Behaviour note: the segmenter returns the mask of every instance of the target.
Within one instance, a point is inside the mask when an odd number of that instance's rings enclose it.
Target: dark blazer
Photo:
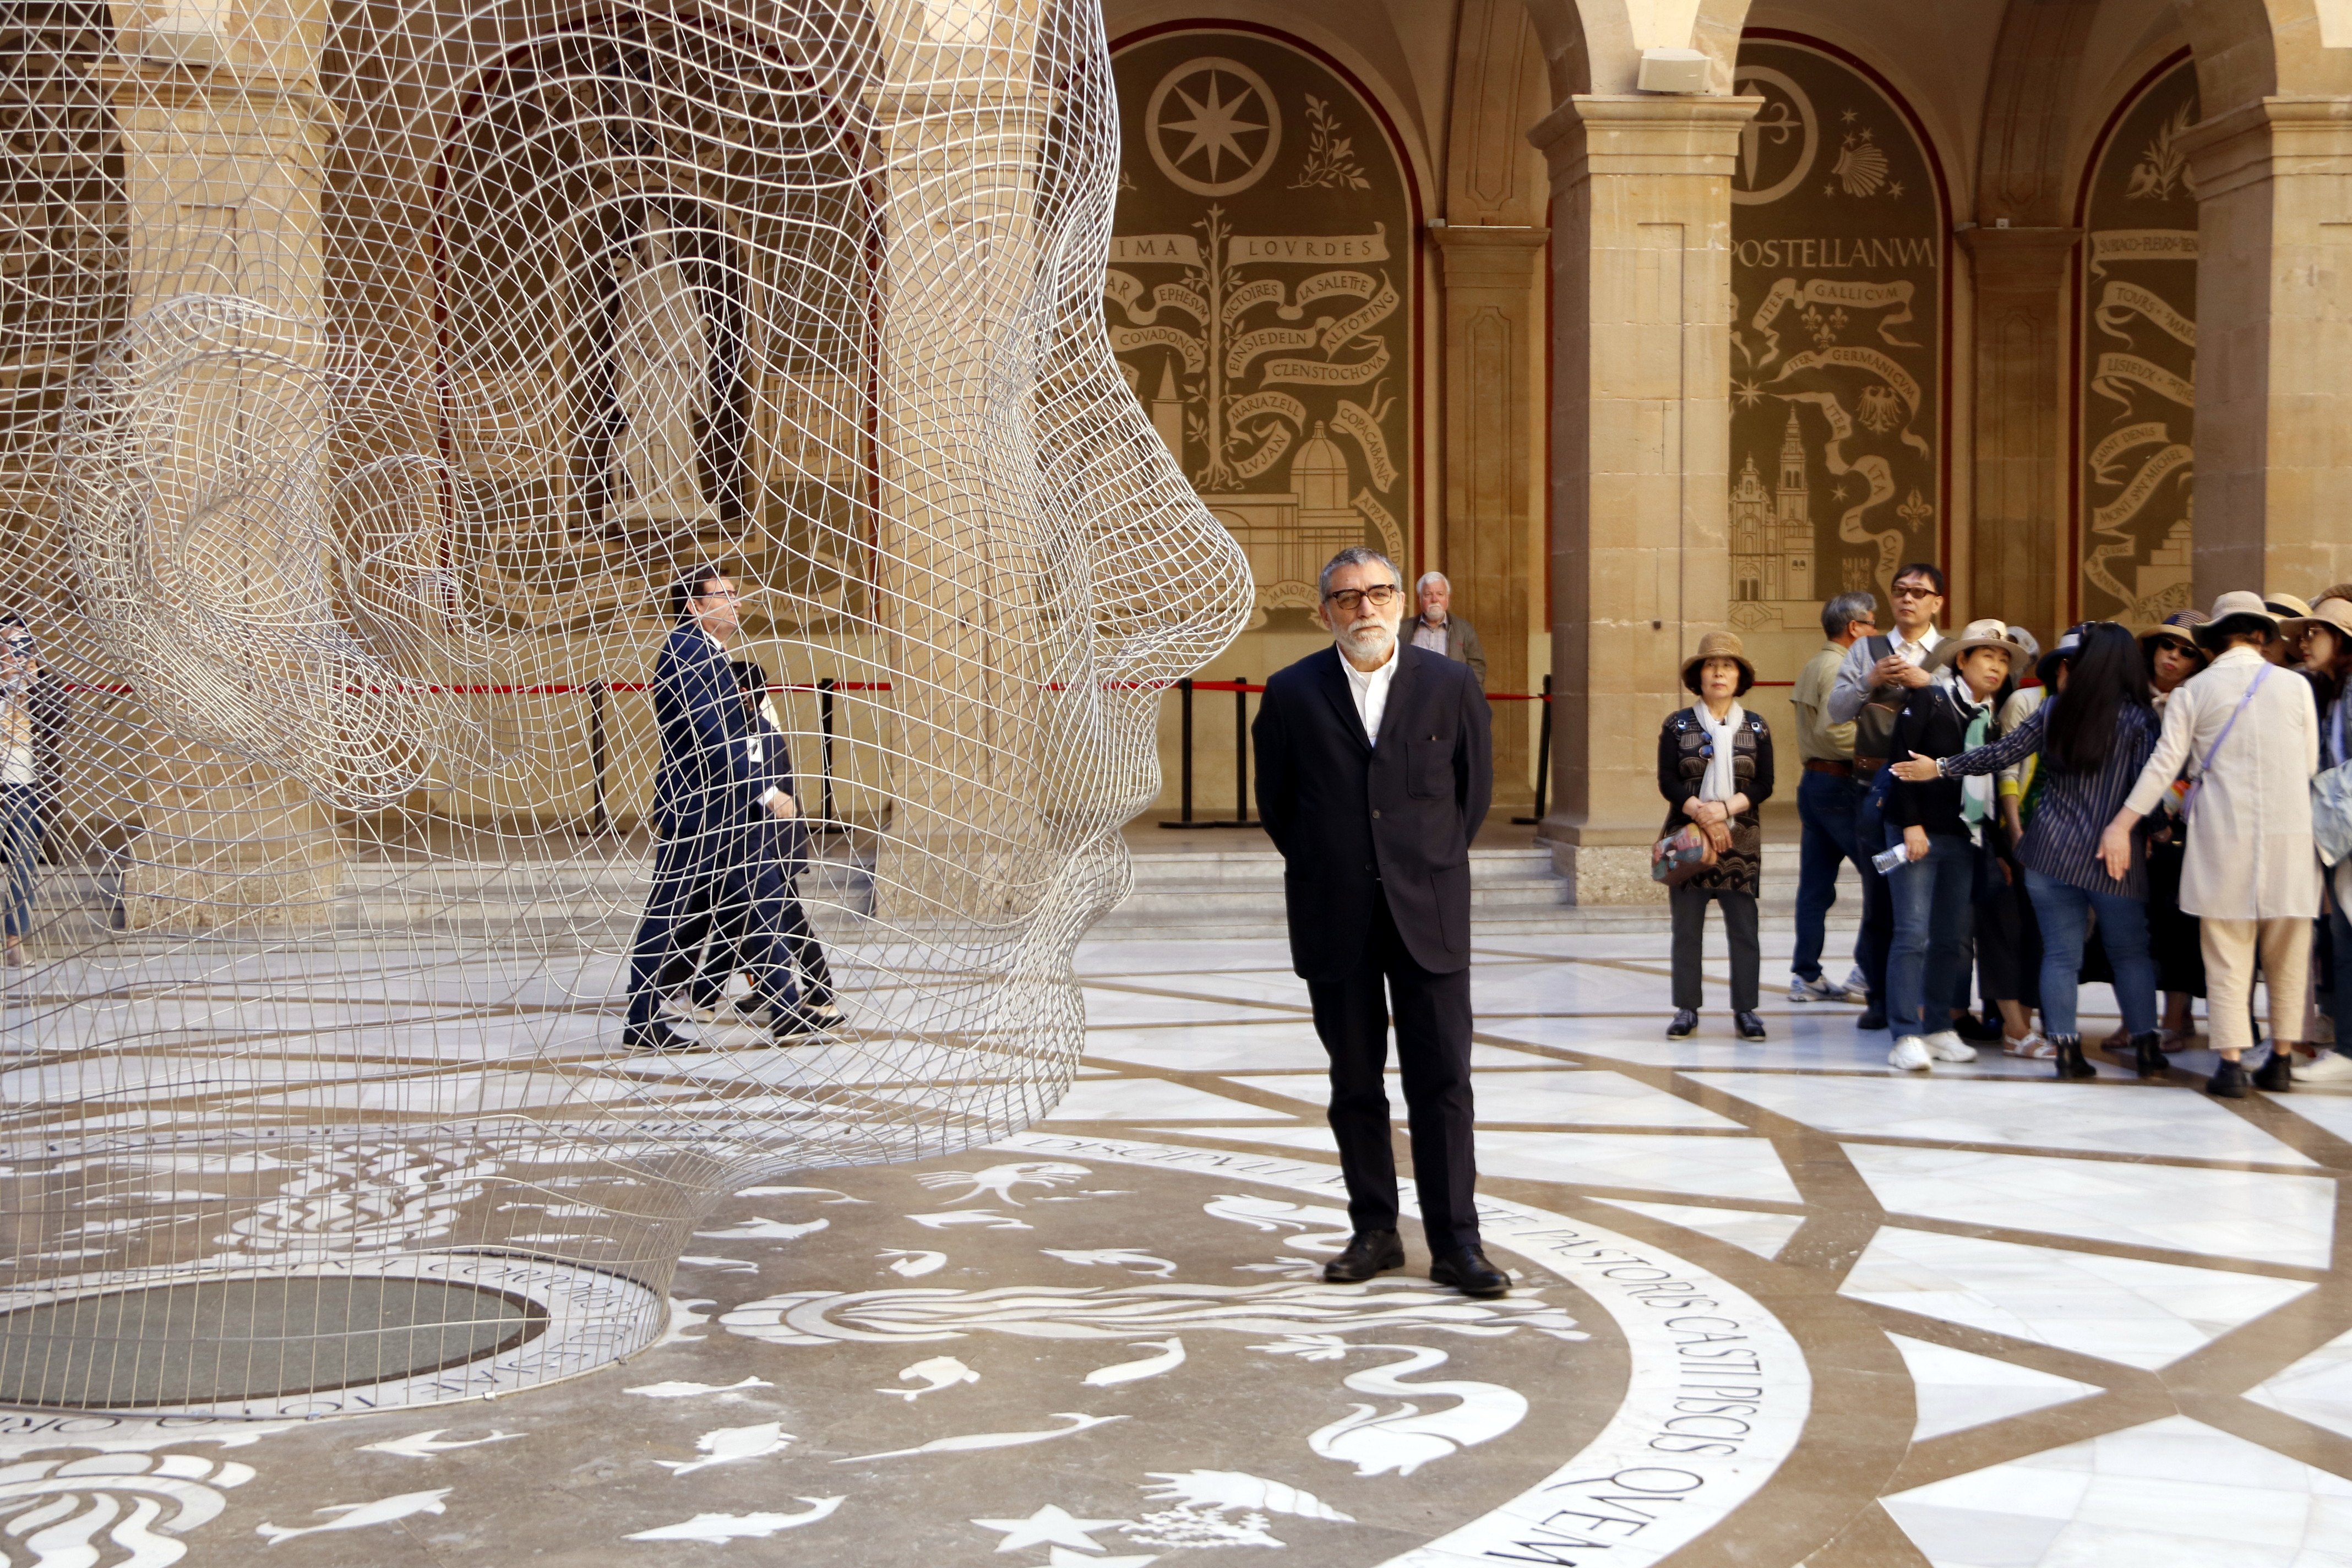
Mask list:
[[[1744,720],[1734,738],[1734,778],[1736,790],[1749,796],[1748,808],[1730,820],[1731,850],[1719,856],[1716,866],[1695,878],[1686,885],[1756,895],[1760,882],[1760,805],[1772,793],[1775,774],[1772,737],[1763,718],[1746,710]],[[1658,742],[1657,769],[1659,787],[1669,805],[1662,836],[1671,836],[1691,822],[1685,810],[1703,786],[1707,763],[1708,733],[1685,705],[1664,720]]]
[[[1474,626],[1460,616],[1450,613],[1446,623],[1447,637],[1446,657],[1456,662],[1467,665],[1474,670],[1482,689],[1486,678],[1486,661],[1481,642]],[[1418,614],[1408,617],[1401,631],[1402,637],[1409,643],[1421,624]]]
[[[1469,846],[1488,809],[1493,784],[1488,707],[1469,667],[1407,644],[1400,647],[1376,747],[1368,742],[1336,647],[1328,647],[1269,677],[1254,731],[1258,815],[1286,862],[1286,899],[1295,970],[1308,980],[1336,980],[1360,967],[1369,956],[1374,898],[1384,894],[1397,930],[1415,963],[1434,973],[1456,973],[1469,964]]]
[[[671,631],[657,662],[654,685],[655,715],[663,750],[654,801],[654,826],[665,838],[679,838],[755,824],[765,815],[760,800],[771,784],[761,766],[752,763],[746,742],[754,732],[727,657],[700,628],[690,622]]]
[[[1938,759],[1959,755],[1965,749],[1966,721],[1954,691],[1940,680],[1911,691],[1893,730],[1890,758],[1900,761],[1915,753],[1923,758]],[[1959,777],[1941,777],[1922,783],[1895,782],[1890,787],[1885,811],[1885,822],[1896,828],[1919,826],[1930,833],[1953,837],[1969,837],[1963,816],[1963,785]],[[1989,737],[1998,726],[1989,726]]]

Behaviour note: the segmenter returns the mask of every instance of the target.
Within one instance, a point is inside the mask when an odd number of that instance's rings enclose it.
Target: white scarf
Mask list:
[[[1703,800],[1727,802],[1737,792],[1734,771],[1734,740],[1746,717],[1741,707],[1735,700],[1720,724],[1714,720],[1703,700],[1693,704],[1690,711],[1709,738],[1711,753],[1697,796]]]

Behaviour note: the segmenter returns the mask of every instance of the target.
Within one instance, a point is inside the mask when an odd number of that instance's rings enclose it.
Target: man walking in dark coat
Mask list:
[[[1286,898],[1295,969],[1307,983],[1317,1030],[1332,1064],[1329,1121],[1340,1152],[1354,1236],[1324,1273],[1333,1282],[1359,1282],[1404,1262],[1383,1069],[1391,1013],[1432,1279],[1482,1298],[1504,1294],[1509,1280],[1484,1257],[1475,1219],[1472,1090],[1468,848],[1489,805],[1492,784],[1489,713],[1470,668],[1399,639],[1405,598],[1397,568],[1379,552],[1357,546],[1337,554],[1320,574],[1320,616],[1336,644],[1270,677],[1254,731],[1259,816],[1286,862]]]
[[[695,1042],[656,1014],[692,1017],[707,1010],[691,1002],[667,1004],[663,993],[688,971],[717,915],[750,910],[741,954],[753,977],[751,1015],[780,1035],[806,1033],[814,1021],[803,1017],[770,889],[762,886],[764,820],[789,821],[798,814],[793,798],[769,780],[760,735],[747,711],[726,654],[726,640],[738,629],[738,593],[730,579],[707,568],[677,584],[671,595],[675,625],[656,667],[655,711],[663,751],[653,810],[659,840],[651,894],[633,947],[625,1042],[632,1050],[676,1050]]]

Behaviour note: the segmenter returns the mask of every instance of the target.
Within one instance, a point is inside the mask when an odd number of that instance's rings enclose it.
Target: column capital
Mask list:
[[[2055,289],[2063,279],[2067,264],[2083,231],[2077,227],[2048,226],[1992,227],[1973,225],[1958,230],[1956,237],[1972,258],[1979,293],[2038,293]]]
[[[2178,143],[2189,160],[2200,202],[2278,177],[2299,174],[2352,174],[2352,98],[2327,96],[2276,96],[2241,105],[2191,126]]]
[[[1446,286],[1491,284],[1527,287],[1550,238],[1549,226],[1486,225],[1477,226],[1432,225],[1425,232],[1441,252]]]
[[[1612,95],[1575,95],[1528,131],[1528,139],[1549,161],[1554,194],[1563,193],[1594,174],[1732,176],[1741,131],[1764,104],[1762,97],[1687,97],[1649,94]]]

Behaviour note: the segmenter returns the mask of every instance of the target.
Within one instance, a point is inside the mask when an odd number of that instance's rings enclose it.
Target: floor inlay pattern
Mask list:
[[[2352,1152],[2352,1093],[2208,1100],[2184,1052],[2172,1081],[2143,1085],[2110,1063],[2079,1085],[2007,1058],[1897,1075],[1850,1006],[1767,1005],[1769,1042],[1740,1046],[1717,1009],[1693,1041],[1665,1042],[1664,935],[1484,938],[1474,981],[1484,1226],[1514,1293],[1480,1304],[1429,1284],[1416,1229],[1407,1268],[1356,1288],[1319,1281],[1348,1228],[1306,997],[1280,942],[1094,942],[1081,952],[1090,1022],[1087,1062],[1052,1119],[984,1151],[922,1163],[774,1178],[695,1217],[663,1337],[623,1363],[524,1392],[394,1414],[257,1420],[0,1415],[0,1555],[14,1568],[672,1564],[1050,1568],[1278,1561],[1306,1568],[1542,1563],[1675,1568],[2313,1568],[2352,1562],[2352,1284],[2336,1214]],[[2093,990],[2086,1035],[2110,1026]]]

